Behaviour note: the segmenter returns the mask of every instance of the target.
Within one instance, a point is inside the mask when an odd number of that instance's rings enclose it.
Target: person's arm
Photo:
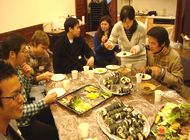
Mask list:
[[[53,65],[54,73],[62,73],[61,57],[60,59],[61,56],[62,50],[61,44],[62,46],[62,42],[61,38],[55,43],[55,47],[53,49]]]
[[[138,53],[144,50],[146,48],[144,48],[146,40],[146,31],[144,27],[143,27],[141,28],[140,28],[139,32],[138,30],[139,34],[137,38],[139,40],[138,43],[139,44],[137,44],[131,48],[131,50],[132,52],[135,48],[135,53],[133,54]],[[138,26],[140,26],[139,24]]]
[[[105,52],[112,51],[107,49],[106,49],[104,45],[105,44],[101,44],[103,43],[99,42],[98,38],[98,34],[96,33],[94,37],[94,43],[95,51],[96,53]]]
[[[179,57],[174,59],[172,64],[170,64],[170,70],[169,72],[166,68],[165,70],[164,68],[165,74],[161,82],[165,83],[165,85],[166,83],[168,87],[174,87],[174,89],[176,89],[180,87],[183,82],[183,67],[181,63],[180,57],[178,56]]]
[[[46,106],[55,102],[56,102],[57,94],[55,93],[51,93],[53,94],[49,94],[44,97],[44,99],[37,101],[39,102],[27,104],[25,103],[24,105],[23,114],[21,118],[21,119],[24,118],[30,118],[34,116],[36,114],[42,109],[46,107]]]

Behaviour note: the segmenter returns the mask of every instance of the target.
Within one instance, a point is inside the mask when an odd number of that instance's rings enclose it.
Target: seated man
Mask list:
[[[30,66],[25,63],[26,59],[26,47],[25,49],[26,43],[25,38],[22,36],[17,34],[13,34],[9,36],[4,40],[3,40],[0,52],[1,52],[2,59],[3,59],[8,62],[17,70],[17,74],[20,82],[22,86],[24,89],[24,109],[23,114],[21,118],[17,120],[18,126],[22,133],[24,138],[28,140],[36,139],[57,140],[58,138],[57,130],[56,130],[52,114],[48,106],[49,105],[55,102],[56,100],[57,95],[55,94],[51,94],[44,97],[44,99],[40,100],[35,103],[31,103],[30,100],[30,91],[32,86],[33,78],[31,74],[31,70]]]
[[[148,38],[149,47],[148,48],[148,56],[146,70],[153,78],[170,88],[175,90],[179,93],[183,92],[182,91],[183,79],[183,66],[182,66],[180,57],[178,53],[170,47],[170,39],[169,41],[168,33],[165,28],[161,27],[153,27],[147,32]]]
[[[24,98],[21,91],[21,86],[17,76],[17,74],[14,68],[9,64],[1,60],[0,61],[0,140],[24,140],[20,135],[19,131],[15,124],[13,123],[15,122],[10,120],[18,119],[22,116],[23,110],[23,106]]]
[[[38,75],[44,72],[49,71],[53,71],[52,62],[50,58],[50,55],[53,55],[48,53],[48,47],[50,43],[48,36],[45,32],[38,30],[39,31],[35,31],[28,46],[26,46],[27,50],[27,64],[28,64],[32,67],[34,71],[34,75]]]
[[[53,53],[53,64],[54,72],[57,73],[69,73],[73,70],[77,70],[81,71],[83,68],[83,66],[87,65],[91,67],[93,67],[94,63],[94,56],[93,52],[89,47],[84,40],[80,35],[80,29],[78,20],[74,18],[69,18],[65,21],[64,25],[65,31],[58,41],[56,42],[55,47]]]

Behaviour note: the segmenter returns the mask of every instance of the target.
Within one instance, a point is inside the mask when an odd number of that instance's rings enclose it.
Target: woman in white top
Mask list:
[[[128,5],[123,7],[122,8],[120,14],[120,21],[115,24],[113,28],[110,36],[108,42],[105,43],[106,48],[108,49],[112,49],[114,45],[112,44],[116,44],[118,43],[122,50],[122,51],[126,51],[131,53],[133,55],[126,57],[122,57],[121,60],[121,65],[125,65],[131,63],[129,64],[138,65],[136,64],[144,65],[146,60],[145,50],[144,45],[145,47],[146,33],[145,27],[142,22],[137,22],[135,19],[135,11],[133,7]]]

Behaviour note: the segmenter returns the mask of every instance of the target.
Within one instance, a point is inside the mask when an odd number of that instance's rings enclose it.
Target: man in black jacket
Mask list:
[[[83,68],[83,66],[87,65],[91,67],[93,67],[94,63],[94,56],[93,52],[89,47],[85,41],[80,35],[80,29],[78,20],[74,18],[69,18],[65,21],[64,25],[65,31],[58,41],[56,43],[53,52],[53,63],[54,73],[65,73],[65,74],[69,73],[73,70],[77,70],[81,71]]]

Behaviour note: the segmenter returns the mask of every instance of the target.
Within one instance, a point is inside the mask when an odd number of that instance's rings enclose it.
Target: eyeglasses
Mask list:
[[[0,97],[0,99],[7,99],[18,100],[19,99],[19,95],[22,95],[23,93],[23,89],[21,89],[17,91],[14,91],[15,94],[12,96],[8,96]]]

